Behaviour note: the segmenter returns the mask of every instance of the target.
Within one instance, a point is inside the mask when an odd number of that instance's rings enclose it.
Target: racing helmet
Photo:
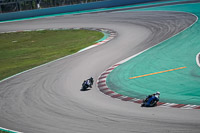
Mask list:
[[[160,92],[156,92],[156,95],[160,95]]]

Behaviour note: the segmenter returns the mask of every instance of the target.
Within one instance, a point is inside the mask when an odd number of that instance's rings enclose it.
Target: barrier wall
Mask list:
[[[4,21],[18,19],[33,17],[48,15],[55,14],[71,12],[87,10],[93,9],[104,8],[119,6],[122,6],[132,4],[141,3],[146,2],[155,1],[157,0],[106,0],[104,1],[94,2],[83,4],[71,5],[56,7],[41,9],[30,10],[26,11],[14,12],[10,13],[6,13],[0,14],[0,21]]]

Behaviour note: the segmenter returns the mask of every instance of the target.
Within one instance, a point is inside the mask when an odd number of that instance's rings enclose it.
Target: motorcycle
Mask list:
[[[94,82],[92,77],[89,79],[85,80],[82,84],[81,92],[82,91],[84,91],[88,90],[89,87],[92,88],[93,82]]]
[[[147,103],[149,99],[149,98],[153,97],[151,95],[149,96],[147,96],[146,99],[144,99],[141,105],[141,107],[153,107],[157,106],[157,102],[159,101],[156,100],[152,100],[149,105],[148,103]]]
[[[86,91],[89,86],[86,84],[82,84],[81,92],[82,91]]]

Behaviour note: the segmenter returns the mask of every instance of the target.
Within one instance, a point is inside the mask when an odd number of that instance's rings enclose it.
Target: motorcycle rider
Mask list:
[[[83,83],[82,84],[82,88],[85,88],[81,90],[86,90],[89,86],[91,89],[94,81],[92,77],[88,79],[86,81],[85,79]]]
[[[92,77],[88,80],[90,80],[93,85],[94,79]]]
[[[87,82],[87,86],[91,88],[92,88],[90,80],[89,79],[85,82]]]
[[[159,101],[159,98],[160,92],[157,92],[153,94],[148,96],[145,100],[143,106],[148,107],[156,106],[158,101]]]
[[[91,76],[88,80],[88,84],[91,89],[94,81],[92,77]]]
[[[160,92],[156,92],[155,94],[155,98],[156,96],[159,100]]]

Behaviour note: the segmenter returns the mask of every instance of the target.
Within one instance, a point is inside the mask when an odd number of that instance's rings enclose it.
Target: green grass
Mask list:
[[[68,55],[72,54],[84,48],[93,44],[104,36],[101,32],[86,30],[46,30],[42,31],[32,31],[26,32],[6,33],[0,34],[0,80],[6,78],[15,74],[34,67],[48,62],[62,57]]]

